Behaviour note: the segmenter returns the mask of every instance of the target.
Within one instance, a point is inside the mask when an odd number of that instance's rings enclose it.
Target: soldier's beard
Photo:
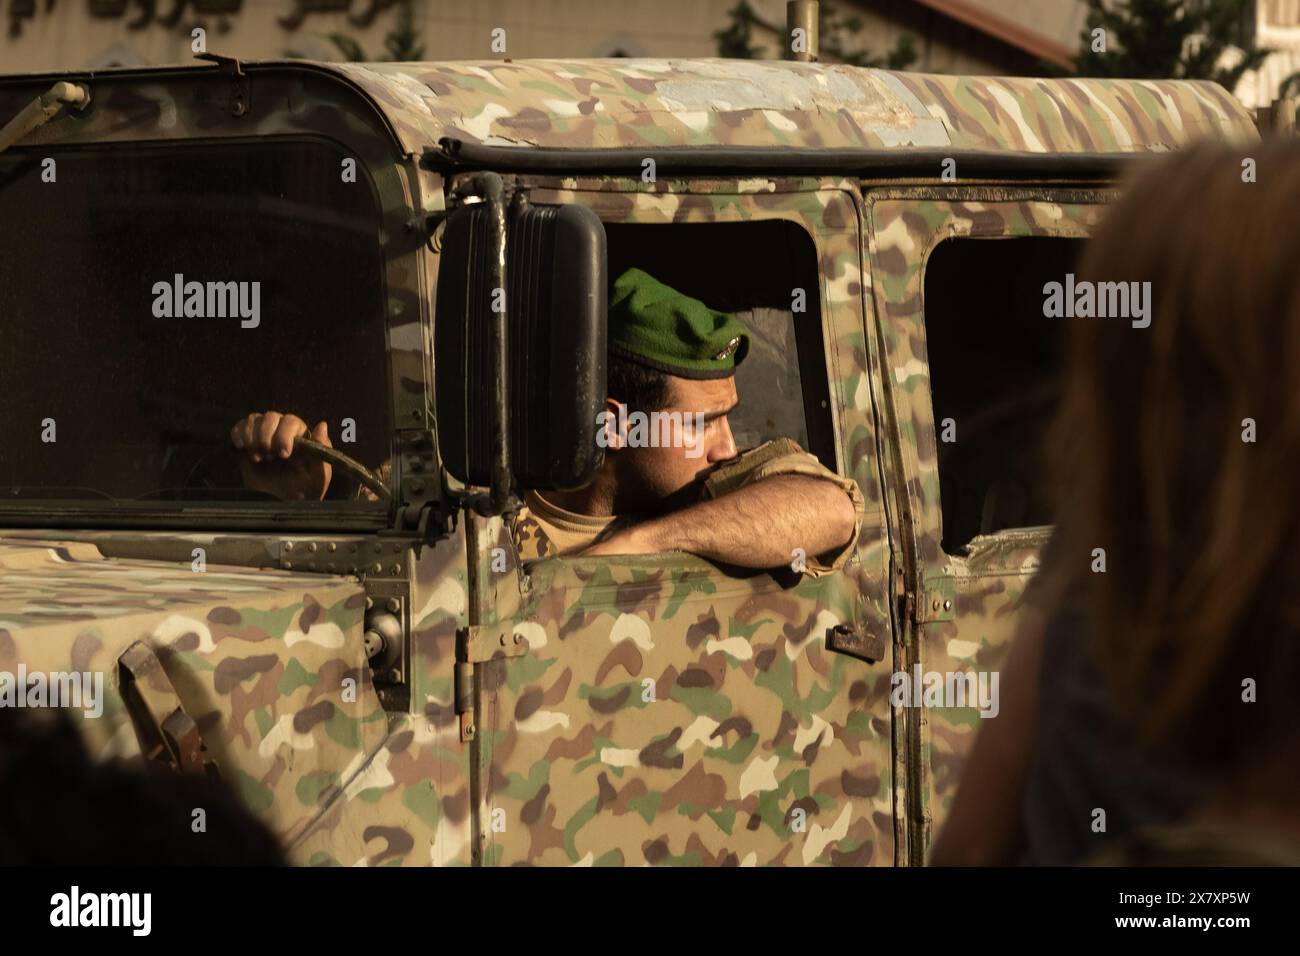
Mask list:
[[[652,516],[673,512],[699,500],[703,477],[710,469],[701,458],[686,459],[680,456],[681,449],[672,449],[677,456],[665,454],[663,449],[646,448],[642,449],[623,449],[608,454],[615,479],[614,513],[620,515]]]

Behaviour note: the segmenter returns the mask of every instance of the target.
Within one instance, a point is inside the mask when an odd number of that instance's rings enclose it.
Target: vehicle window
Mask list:
[[[317,142],[269,141],[242,145],[133,146],[124,148],[8,153],[0,157],[0,219],[10,231],[0,284],[0,376],[6,401],[0,417],[0,492],[6,499],[237,502],[284,506],[269,495],[245,488],[228,439],[232,424],[250,413],[277,410],[328,423],[332,444],[373,469],[388,457],[390,426],[379,207],[365,174],[345,183],[338,148]],[[357,502],[347,478],[333,483],[325,507],[383,507]],[[43,176],[46,155],[54,159],[54,182]]]
[[[1058,398],[1065,330],[1064,320],[1044,318],[1044,284],[1063,281],[1080,251],[1081,239],[1031,237],[1008,239],[949,239],[936,246],[925,265],[924,292],[926,343],[931,383],[942,511],[943,549],[956,554],[975,536],[1005,529],[1050,524],[1052,516],[1041,446]]]
[[[751,334],[750,352],[736,372],[739,405],[729,418],[737,446],[742,449],[779,437],[791,437],[832,469],[837,467],[821,328],[820,287],[815,245],[806,231],[783,219],[744,223],[606,224],[610,279],[635,266],[715,309],[736,313]]]

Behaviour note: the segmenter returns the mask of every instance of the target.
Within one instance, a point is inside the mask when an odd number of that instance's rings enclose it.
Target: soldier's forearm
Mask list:
[[[802,475],[785,475],[765,479],[720,498],[703,501],[682,510],[638,524],[632,531],[651,551],[682,550],[716,561],[744,567],[773,568],[791,563],[798,548],[806,555],[819,555],[845,545],[852,534],[856,517],[851,499],[843,490],[826,480]]]

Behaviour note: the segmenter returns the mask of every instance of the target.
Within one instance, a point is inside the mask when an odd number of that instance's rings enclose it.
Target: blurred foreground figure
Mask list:
[[[200,776],[129,765],[123,762],[97,763],[91,759],[71,718],[61,711],[31,711],[0,708],[0,866],[97,865],[131,866],[188,865],[248,866],[285,865],[283,854],[274,835],[247,810],[231,790]]]
[[[1092,862],[1134,865],[1300,864],[1300,412],[1300,143],[1260,144],[1247,154],[1207,145],[1162,161],[1133,181],[1089,245],[1077,278],[1097,282],[1151,282],[1152,320],[1148,329],[1117,319],[1073,319],[1064,394],[1050,452],[1059,491],[1057,528],[1027,599],[1032,604],[1002,671],[1002,714],[982,729],[932,859],[935,864],[1067,864]],[[1243,174],[1247,156],[1258,164],[1254,178]]]

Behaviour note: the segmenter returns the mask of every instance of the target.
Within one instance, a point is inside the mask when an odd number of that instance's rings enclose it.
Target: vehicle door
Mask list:
[[[846,569],[820,577],[724,569],[683,553],[646,556],[548,559],[517,566],[507,520],[473,518],[469,528],[473,588],[482,610],[468,656],[474,661],[479,861],[488,864],[894,864],[896,858],[893,748],[887,689],[893,651],[889,572],[867,338],[864,334],[859,197],[853,184],[842,180],[740,180],[538,179],[528,181],[530,203],[584,203],[607,225],[611,274],[633,263],[717,307],[740,311],[756,339],[738,381],[741,408],[732,418],[739,445],[752,444],[791,431],[830,468],[857,481],[867,501],[863,528]],[[772,294],[761,304],[736,298],[759,286]],[[503,573],[492,567],[505,551],[512,556]]]
[[[917,186],[868,188],[865,199],[874,318],[884,357],[888,432],[899,466],[888,482],[900,515],[899,532],[908,634],[895,696],[906,715],[908,814],[916,863],[944,820],[974,736],[985,719],[996,719],[999,669],[1013,633],[1019,601],[1037,566],[1052,520],[1041,446],[1059,392],[1064,320],[1045,315],[1044,284],[1066,281],[1082,240],[1093,230],[1111,193],[1094,189]]]

